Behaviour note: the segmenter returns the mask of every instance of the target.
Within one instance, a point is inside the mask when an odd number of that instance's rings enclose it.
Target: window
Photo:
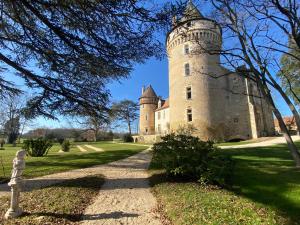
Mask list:
[[[188,100],[192,99],[192,91],[191,87],[187,87],[186,90],[186,99]]]
[[[158,112],[157,117],[158,115],[158,120],[160,120],[161,116],[161,112]]]
[[[234,123],[238,123],[239,121],[239,119],[238,118],[234,118]]]
[[[187,109],[187,121],[190,122],[192,121],[192,109]]]
[[[161,125],[159,123],[157,129],[158,133],[161,133]]]
[[[190,21],[187,23],[187,27],[191,27],[192,23]]]
[[[184,54],[188,55],[190,53],[189,49],[189,45],[184,45]]]
[[[189,63],[186,63],[185,66],[185,76],[189,76],[190,74],[190,67]]]
[[[148,119],[148,114],[146,114],[146,122]]]
[[[145,128],[146,135],[148,132],[148,128]]]

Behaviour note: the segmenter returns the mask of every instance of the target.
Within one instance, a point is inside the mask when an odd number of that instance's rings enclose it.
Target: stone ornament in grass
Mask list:
[[[11,188],[11,204],[9,210],[6,212],[5,217],[7,219],[19,217],[23,212],[21,208],[19,206],[20,198],[20,194],[24,181],[23,183],[22,175],[25,168],[25,158],[26,152],[25,150],[21,150],[16,153],[16,156],[13,161],[13,167],[11,179],[9,183],[8,184]]]

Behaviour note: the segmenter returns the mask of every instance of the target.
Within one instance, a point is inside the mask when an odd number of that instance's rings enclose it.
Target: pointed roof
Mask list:
[[[149,85],[145,90],[142,95],[141,98],[157,98],[157,96],[151,85]]]
[[[162,100],[163,102],[162,101],[162,106],[161,107],[156,109],[156,111],[159,111],[163,109],[169,108],[169,98],[165,99],[167,100]]]
[[[189,0],[183,14],[183,16],[180,21],[183,22],[191,19],[204,18],[204,17],[194,4],[192,1],[193,0]]]

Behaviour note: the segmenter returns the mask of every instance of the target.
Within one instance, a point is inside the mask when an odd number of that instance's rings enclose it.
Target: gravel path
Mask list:
[[[145,225],[149,224],[153,225],[157,225],[161,224],[158,216],[152,211],[156,206],[156,200],[151,193],[147,178],[149,176],[146,170],[147,169],[151,158],[150,154],[146,152],[142,152],[129,158],[102,166],[100,173],[106,176],[106,180],[93,204],[88,207],[85,212],[84,220],[82,224],[86,225],[95,224],[108,224],[115,225],[119,224],[134,225],[132,224],[141,225]]]
[[[102,152],[105,151],[101,148],[99,148],[89,145],[83,145],[86,147],[90,149],[94,150],[98,152]]]
[[[26,180],[25,189],[24,191],[29,191],[52,185],[66,180],[73,179],[95,174],[103,174],[106,178],[105,182],[93,204],[86,209],[84,217],[83,224],[110,224],[115,225],[119,224],[156,225],[160,225],[159,216],[153,212],[156,206],[156,200],[150,191],[150,187],[148,181],[148,176],[147,169],[151,159],[151,155],[148,150],[137,154],[128,158],[110,163],[89,168],[69,171]],[[5,184],[0,185],[0,197],[9,194],[9,188],[6,183]]]
[[[82,152],[87,152],[87,150],[78,145],[76,147]]]
[[[285,138],[283,137],[274,137],[273,139],[264,141],[263,142],[253,143],[239,145],[227,146],[221,146],[219,147],[223,149],[234,148],[244,148],[257,147],[261,147],[274,145],[279,144],[285,144],[286,142]],[[293,141],[298,141],[300,140],[300,136],[292,136]]]

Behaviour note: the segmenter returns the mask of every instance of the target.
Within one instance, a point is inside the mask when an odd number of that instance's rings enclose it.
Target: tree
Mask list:
[[[289,54],[283,54],[280,61],[280,68],[281,68],[277,75],[280,77],[282,84],[283,87],[288,96],[294,100],[294,102],[300,106],[300,60],[299,60],[292,56],[300,57],[300,50],[294,45],[290,39],[289,44]]]
[[[19,135],[20,131],[20,119],[17,115],[17,117],[12,118],[7,121],[4,126],[4,135],[7,136],[7,143],[11,144],[15,143]]]
[[[8,96],[7,98],[0,100],[0,130],[2,129],[4,134],[7,138],[8,139],[8,143],[14,143],[17,139],[17,138],[21,136],[24,130],[25,126],[27,126],[29,121],[34,118],[30,118],[30,111],[25,107],[26,105],[26,101],[27,97],[23,95],[16,95],[12,96]]]
[[[130,100],[123,100],[119,102],[112,105],[112,115],[115,120],[118,120],[127,124],[128,128],[128,132],[131,136],[132,133],[131,126],[134,121],[138,118],[138,114],[139,106],[138,104]]]
[[[272,72],[274,61],[278,59],[277,51],[274,51],[272,47],[274,43],[270,43],[269,36],[277,37],[272,32],[272,21],[261,19],[258,15],[256,7],[256,1],[247,0],[209,0],[214,10],[214,18],[223,29],[223,38],[224,44],[223,49],[205,49],[199,40],[199,50],[208,54],[217,54],[221,55],[223,60],[222,64],[228,66],[231,70],[236,71],[242,76],[244,76],[257,84],[263,96],[271,107],[278,121],[294,160],[297,167],[300,167],[300,154],[296,146],[293,141],[280,113],[274,101],[274,96],[271,89],[277,90],[281,95],[293,113],[297,122],[298,129],[300,129],[300,117],[295,107],[275,78]]]
[[[163,45],[155,40],[155,31],[165,25],[175,8],[169,4],[161,5],[142,0],[125,0],[121,1],[109,0],[83,1],[79,0],[69,1],[18,1],[2,0],[0,10],[1,14],[0,27],[0,45],[1,49],[0,58],[1,66],[9,68],[17,76],[23,79],[26,86],[32,89],[37,95],[28,102],[28,107],[34,110],[35,115],[41,114],[54,119],[56,112],[62,113],[79,112],[83,109],[87,109],[96,113],[106,108],[109,97],[109,92],[105,86],[110,80],[128,77],[135,63],[142,63],[146,59],[153,56],[161,56]],[[9,92],[16,91],[12,83],[0,77],[0,90]],[[34,65],[36,69],[30,69]]]
[[[94,141],[97,141],[99,137],[100,131],[107,131],[110,127],[111,122],[109,114],[109,111],[105,111],[93,113],[89,111],[85,110],[86,111],[82,111],[80,115],[75,115],[76,119],[77,117],[77,122],[80,123],[88,132],[88,130],[93,131]]]

